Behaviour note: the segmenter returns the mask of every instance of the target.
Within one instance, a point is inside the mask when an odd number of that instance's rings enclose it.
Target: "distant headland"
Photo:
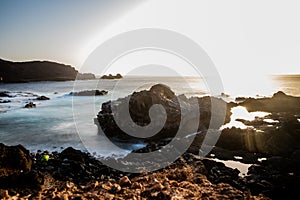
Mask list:
[[[15,62],[0,59],[0,82],[7,83],[35,82],[40,81],[69,81],[77,79],[82,80],[95,79],[95,75],[91,73],[80,73],[72,66],[54,62],[48,61],[37,61]]]

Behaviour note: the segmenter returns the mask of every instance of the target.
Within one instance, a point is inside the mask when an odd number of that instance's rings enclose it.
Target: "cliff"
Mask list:
[[[47,61],[36,61],[20,62],[16,62],[8,61],[0,59],[0,82],[8,83],[13,82],[23,82],[46,81],[66,81],[75,80],[77,76],[77,78],[82,80],[85,79],[95,79],[94,74],[85,74],[79,73],[73,66]]]

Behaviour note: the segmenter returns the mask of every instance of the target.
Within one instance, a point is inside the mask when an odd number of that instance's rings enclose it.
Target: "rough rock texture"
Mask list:
[[[13,82],[21,82],[44,81],[64,81],[75,80],[78,74],[78,79],[95,79],[95,76],[91,74],[82,74],[69,65],[66,65],[53,62],[45,61],[40,61],[18,62],[13,62],[0,59],[0,82],[6,82],[4,83]]]
[[[24,147],[20,145],[16,146],[4,146],[6,145],[0,143],[0,175],[1,177],[5,176],[9,176],[13,174],[19,174],[25,172],[25,173],[30,171],[32,162],[29,153],[29,151],[24,148]]]
[[[102,108],[97,117],[100,127],[110,139],[125,142],[139,140],[150,144],[152,142],[159,142],[164,140],[168,144],[169,139],[174,137],[178,130],[180,125],[181,124],[185,134],[192,134],[198,131],[206,131],[209,125],[214,129],[217,129],[224,124],[224,119],[227,123],[230,117],[230,113],[224,101],[220,99],[208,97],[198,98],[193,97],[188,99],[184,95],[176,96],[172,90],[167,86],[160,84],[158,84],[151,87],[151,89],[133,93],[132,95],[126,97],[112,102],[110,101],[102,104]],[[143,127],[147,126],[151,121],[150,116],[152,113],[154,120],[153,124],[163,121],[164,114],[167,116],[163,128],[156,134],[145,139],[129,135],[122,131],[116,123],[114,117],[118,117],[122,119],[119,125],[128,127],[134,130],[134,126],[131,125],[131,119],[136,124]],[[149,111],[152,106],[157,104],[163,106],[165,113],[160,110],[151,112]],[[213,111],[215,116],[214,121],[216,123],[210,124]],[[215,107],[212,112],[210,105],[213,100]],[[192,123],[197,125],[196,129],[190,129]],[[200,112],[197,113],[193,112],[197,108]]]
[[[31,182],[18,181],[24,187],[22,188],[11,185],[4,187],[0,184],[0,198],[5,198],[20,197],[36,199],[51,199],[55,198],[60,199],[141,199],[198,199],[196,198],[206,199],[268,199],[265,195],[261,194],[254,196],[247,189],[245,179],[238,177],[238,171],[224,166],[224,164],[209,160],[190,154],[185,154],[167,167],[154,172],[150,172],[139,174],[124,173],[107,167],[90,155],[72,148],[68,148],[60,153],[55,152],[51,153],[47,152],[32,154],[32,158],[34,161],[32,168],[36,171],[37,178],[40,172],[45,175],[45,181],[43,186],[39,190],[33,192],[29,189],[33,183]],[[43,159],[45,155],[50,156],[49,160]]]
[[[8,189],[13,194],[17,192],[23,193],[23,194],[36,192],[36,191],[40,190],[43,183],[43,176],[37,172],[31,170],[32,166],[32,161],[28,150],[26,150],[22,145],[14,146],[7,146],[0,143],[0,188],[4,189]]]
[[[2,171],[6,171],[0,177],[0,198],[9,198],[13,196],[46,199],[54,198],[63,199],[89,199],[93,198],[120,199],[213,199],[290,199],[298,193],[300,182],[299,160],[281,157],[271,157],[257,164],[250,166],[248,174],[244,177],[240,177],[238,169],[232,169],[227,167],[222,163],[194,155],[189,153],[185,153],[174,162],[162,169],[152,172],[147,172],[139,174],[124,173],[110,168],[104,165],[98,160],[91,156],[91,155],[69,147],[60,153],[55,152],[51,153],[46,151],[30,155],[33,162],[30,168],[30,161],[29,152],[21,146],[9,147],[1,144],[0,149],[3,153],[0,157],[0,166]],[[14,166],[21,166],[18,168],[7,171],[7,169],[16,167]],[[26,173],[20,171],[21,168],[28,171]],[[49,159],[43,159],[45,155],[49,156]],[[122,158],[118,161],[122,162]]]

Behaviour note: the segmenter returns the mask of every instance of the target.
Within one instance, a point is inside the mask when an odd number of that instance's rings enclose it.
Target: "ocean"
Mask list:
[[[97,134],[97,127],[94,122],[94,119],[101,108],[102,103],[124,97],[135,91],[148,89],[153,85],[157,83],[162,83],[168,85],[177,95],[184,94],[189,97],[192,96],[201,96],[208,95],[209,91],[203,79],[194,77],[126,77],[119,80],[89,80],[58,82],[40,82],[26,83],[0,84],[0,91],[8,91],[15,97],[0,97],[3,100],[10,100],[10,103],[0,103],[0,142],[9,145],[14,145],[21,144],[32,151],[36,151],[40,149],[52,151],[58,151],[69,146],[83,150],[93,149],[93,145],[98,145],[101,150],[96,153],[105,156],[117,155],[121,152],[110,150],[112,149],[106,138]],[[265,87],[257,80],[253,76],[253,82],[258,83],[259,86],[249,84],[242,88],[241,84],[234,84],[227,89],[225,84],[224,94],[218,95],[228,101],[234,101],[235,97],[242,96],[270,96],[275,92],[280,90],[294,96],[300,96],[300,75],[289,75],[287,76],[270,76],[264,79]],[[76,91],[91,90],[93,89],[108,90],[108,95],[92,97],[87,97],[79,96],[73,97],[69,92]],[[29,109],[25,109],[24,105],[32,100],[36,105],[36,108]],[[51,98],[47,101],[38,101],[33,99],[41,95]],[[134,144],[131,149],[140,148],[139,144]]]

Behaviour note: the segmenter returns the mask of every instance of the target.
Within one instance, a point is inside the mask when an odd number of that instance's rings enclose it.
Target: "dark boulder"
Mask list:
[[[45,96],[40,96],[35,99],[37,100],[50,100],[50,98]]]
[[[0,100],[0,103],[10,103],[12,101],[10,100]]]
[[[11,94],[10,96],[8,91],[0,91],[0,97],[12,97]]]
[[[32,102],[30,102],[28,103],[23,107],[26,108],[35,108],[36,106],[37,105]]]

